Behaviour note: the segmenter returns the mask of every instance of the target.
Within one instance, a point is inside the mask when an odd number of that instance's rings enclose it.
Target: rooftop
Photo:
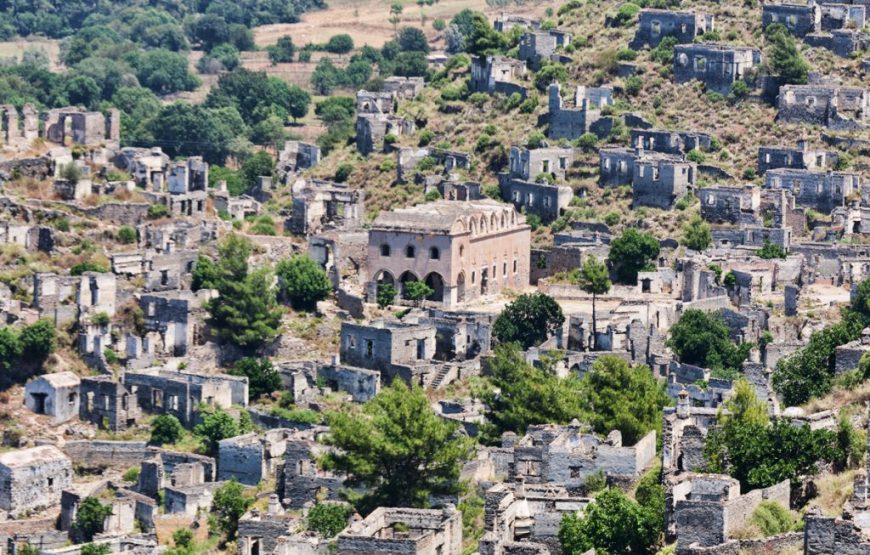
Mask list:
[[[56,447],[52,445],[44,445],[33,448],[18,450],[0,454],[0,466],[4,466],[11,469],[28,467],[42,463],[64,460],[68,460],[65,454]]]
[[[58,388],[65,387],[77,387],[80,383],[80,377],[71,371],[64,371],[55,373],[47,374],[41,376],[36,379],[43,379],[53,386]]]
[[[422,204],[409,208],[403,208],[388,212],[381,213],[372,224],[372,230],[442,233],[463,233],[468,230],[467,221],[470,217],[476,219],[483,218],[490,219],[501,215],[510,216],[510,221],[519,224],[525,224],[524,216],[517,214],[512,206],[488,199],[473,201],[439,201]]]

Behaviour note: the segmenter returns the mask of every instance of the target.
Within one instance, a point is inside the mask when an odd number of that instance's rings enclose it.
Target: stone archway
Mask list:
[[[413,272],[409,271],[405,271],[399,276],[400,292],[401,298],[408,300],[405,284],[412,281],[419,281],[419,279]]]
[[[431,272],[426,276],[425,281],[426,285],[432,289],[433,293],[427,297],[427,300],[439,302],[443,302],[445,292],[444,281],[441,275],[436,272]]]

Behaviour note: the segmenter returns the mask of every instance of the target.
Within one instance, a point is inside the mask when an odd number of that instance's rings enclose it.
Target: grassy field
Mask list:
[[[330,0],[328,9],[306,13],[300,23],[269,25],[255,29],[255,40],[258,47],[273,44],[283,35],[290,35],[296,44],[322,43],[335,34],[348,33],[358,47],[367,44],[374,47],[380,47],[394,37],[394,27],[388,20],[390,7],[393,2],[389,0]],[[489,8],[484,0],[441,0],[433,6],[427,6],[423,10],[412,1],[403,0],[404,9],[399,26],[421,26],[421,12],[427,19],[424,29],[435,49],[444,46],[441,34],[432,29],[431,22],[438,17],[447,20],[465,8],[482,11],[492,16],[503,10]],[[511,6],[510,11],[522,10],[524,14],[541,15],[547,7],[556,7],[559,3],[552,0],[536,0],[521,7]]]
[[[41,48],[47,53],[51,62],[51,68],[56,71],[60,68],[59,55],[60,50],[59,41],[54,40],[37,38],[38,39],[21,39],[13,41],[6,41],[0,42],[0,58],[5,59],[14,57],[20,61],[24,51],[30,48]]]

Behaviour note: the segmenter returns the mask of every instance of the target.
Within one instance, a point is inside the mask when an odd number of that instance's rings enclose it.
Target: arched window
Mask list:
[[[407,258],[414,258],[416,254],[416,250],[414,246],[412,245],[408,245],[405,250],[405,254]]]
[[[440,252],[439,248],[435,247],[431,247],[430,250],[430,259],[435,260],[439,260],[440,258]]]
[[[464,257],[464,245],[460,245],[459,250],[459,254],[460,258]]]
[[[389,245],[387,244],[383,244],[380,246],[380,250],[381,256],[388,257],[391,255],[391,250]]]

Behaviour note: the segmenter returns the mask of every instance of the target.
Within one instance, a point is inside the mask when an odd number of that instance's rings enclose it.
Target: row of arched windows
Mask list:
[[[416,258],[417,252],[415,245],[407,245],[404,250],[405,258]],[[429,250],[429,258],[432,260],[440,260],[440,249],[437,247],[431,247]],[[380,253],[382,257],[390,257],[392,253],[390,245],[386,244],[382,244],[380,248]]]

